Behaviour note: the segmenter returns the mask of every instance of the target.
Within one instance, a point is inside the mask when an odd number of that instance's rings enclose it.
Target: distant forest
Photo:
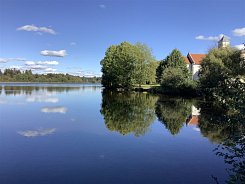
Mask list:
[[[2,72],[0,69],[0,82],[45,82],[50,83],[54,82],[63,83],[101,83],[101,77],[83,77],[75,76],[68,74],[55,74],[51,73],[45,74],[33,74],[31,70],[19,71],[21,70],[13,69],[6,69]]]

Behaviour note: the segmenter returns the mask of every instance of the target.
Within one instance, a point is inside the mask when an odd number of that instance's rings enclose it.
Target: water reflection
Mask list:
[[[102,91],[102,104],[101,113],[104,117],[105,123],[108,129],[112,131],[116,131],[124,135],[130,133],[132,133],[137,136],[145,134],[156,117],[172,135],[178,135],[181,131],[181,127],[186,126],[191,127],[205,137],[218,146],[214,149],[214,154],[224,159],[224,162],[228,164],[228,170],[230,177],[227,181],[227,183],[245,183],[245,115],[242,113],[231,114],[230,111],[225,111],[209,105],[210,103],[193,99],[169,98],[162,96],[158,97],[143,93],[123,93]],[[213,177],[216,183],[219,183],[219,178]]]
[[[135,136],[144,135],[147,131],[150,125],[155,119],[155,104],[158,97],[143,93],[122,93],[107,91],[103,91],[102,96],[102,102],[101,113],[104,117],[105,123],[108,129],[112,131],[116,131],[124,135],[132,132]]]
[[[45,86],[1,86],[0,106],[3,113],[1,115],[1,123],[9,129],[4,132],[13,133],[17,137],[23,136],[30,138],[46,136],[55,134],[57,136],[50,136],[47,145],[51,142],[52,148],[61,142],[60,140],[69,141],[70,144],[64,144],[64,150],[57,149],[57,153],[64,151],[64,158],[76,158],[73,163],[78,163],[77,159],[81,161],[82,153],[89,162],[80,163],[79,167],[93,163],[92,168],[98,167],[98,163],[94,161],[93,152],[103,158],[107,149],[110,150],[108,154],[113,152],[113,147],[115,152],[110,159],[114,156],[115,162],[111,163],[107,159],[108,169],[121,158],[117,158],[119,148],[123,148],[121,152],[124,156],[118,168],[126,166],[124,163],[125,159],[130,160],[129,164],[136,160],[132,153],[127,153],[127,145],[131,144],[133,149],[147,155],[138,154],[140,159],[138,163],[140,168],[144,167],[149,158],[149,164],[155,167],[148,167],[148,169],[160,171],[165,165],[169,165],[173,170],[169,175],[177,175],[183,171],[177,162],[175,166],[173,162],[179,159],[189,171],[186,173],[191,173],[195,170],[207,172],[209,163],[219,160],[217,167],[222,173],[213,173],[213,170],[206,176],[201,175],[191,176],[195,179],[201,177],[209,177],[213,174],[213,179],[218,183],[224,183],[225,178],[227,183],[244,183],[245,179],[244,173],[245,167],[245,114],[216,108],[209,103],[196,100],[177,98],[170,98],[162,96],[155,96],[144,93],[125,93],[102,91],[102,102],[100,107],[100,87],[96,86],[57,87]],[[130,134],[137,136],[142,136],[151,128],[144,140],[149,140],[142,143],[142,147],[137,147],[139,138],[135,141],[133,135],[123,141],[119,141],[125,138],[116,134],[110,134],[105,130],[104,125],[100,118],[99,110],[103,116],[105,125],[110,131],[115,131],[123,135]],[[37,145],[35,141],[48,141],[45,139],[20,139],[21,141],[26,140],[33,148]],[[10,104],[15,100],[23,100],[26,104],[19,108],[14,105],[5,105]],[[193,152],[203,158],[204,162],[196,162],[196,160],[191,160]],[[224,173],[225,167],[222,165],[223,161],[227,164],[227,170],[230,176],[227,180]],[[74,142],[79,141],[80,151],[73,151]],[[79,171],[77,178],[82,173],[78,168],[74,168],[74,165],[70,165],[70,171]],[[160,177],[159,182],[163,177],[162,172],[153,177]],[[111,173],[117,169],[108,170],[108,177],[111,177]],[[169,134],[162,134],[164,128],[168,130]],[[77,123],[66,124],[67,120],[77,122]],[[25,143],[19,147],[25,151]],[[53,154],[47,151],[47,157],[51,157]],[[182,153],[191,157],[183,157],[178,153]],[[6,144],[7,146],[11,145],[22,144],[18,142],[14,144]],[[91,156],[91,160],[86,158],[87,154]],[[198,170],[195,166],[200,164],[200,170]],[[60,160],[53,166],[59,166]],[[33,119],[40,120],[33,123]],[[188,131],[192,129],[200,132]],[[193,141],[190,145],[190,136]],[[138,167],[132,168],[141,171]],[[134,167],[134,165],[128,165],[128,167]],[[8,176],[12,178],[12,172]],[[183,182],[187,181],[183,176]],[[67,160],[68,166],[71,162]],[[11,142],[11,139],[4,139]],[[104,165],[101,167],[104,172]],[[25,158],[30,158],[28,154]],[[126,172],[130,169],[125,168]],[[182,134],[186,136],[177,136]],[[42,171],[47,170],[44,167]],[[96,94],[92,93],[97,90]],[[33,155],[40,153],[36,152]],[[12,96],[19,94],[19,96]],[[59,137],[59,139],[52,139]],[[207,159],[207,165],[205,163]]]
[[[73,85],[67,86],[62,86],[49,85],[45,86],[39,85],[40,86],[30,85],[7,85],[3,86],[0,86],[1,87],[0,90],[2,93],[3,91],[5,95],[15,95],[13,96],[20,95],[31,95],[34,93],[40,92],[45,93],[52,94],[53,92],[60,93],[66,92],[67,93],[71,91],[77,91],[82,90],[91,91],[95,91],[102,87],[99,86],[101,85],[77,85],[71,86]]]
[[[63,106],[59,106],[55,107],[45,107],[41,109],[41,112],[48,113],[60,113],[65,114],[67,112],[67,108]]]
[[[17,133],[25,137],[33,137],[44,136],[52,134],[56,131],[56,128],[50,128],[46,129],[44,129],[32,130],[20,131]]]
[[[202,109],[201,114],[199,127],[202,135],[206,137],[212,142],[217,144],[217,146],[214,150],[214,153],[218,156],[223,158],[225,163],[229,165],[227,170],[230,176],[226,183],[245,183],[245,123],[245,114],[241,113],[230,113],[230,111],[223,111],[220,109],[214,109],[213,103],[201,103],[200,105]],[[214,177],[217,183],[219,183],[219,178]]]
[[[194,100],[190,100],[186,99],[178,98],[171,99],[164,96],[161,96],[157,102],[156,105],[156,117],[157,115],[159,121],[163,123],[166,129],[168,129],[171,134],[173,135],[177,135],[179,133],[181,129],[184,125],[186,122],[186,125],[198,125],[198,120],[200,113],[198,109],[194,106],[195,102]]]
[[[14,96],[23,94],[26,95],[32,95],[33,93],[42,92],[46,92],[50,94],[53,92],[65,92],[77,90],[81,89],[78,87],[51,87],[43,86],[45,87],[39,86],[4,86],[4,88],[3,89],[6,95],[14,95]]]
[[[31,96],[27,96],[26,99],[27,102],[42,102],[51,103],[55,103],[59,102],[59,99],[57,97],[53,97],[48,94],[32,94]]]

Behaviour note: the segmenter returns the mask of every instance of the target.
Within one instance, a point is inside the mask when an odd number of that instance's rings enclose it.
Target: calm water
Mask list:
[[[140,93],[122,93],[102,92],[101,86],[85,85],[69,85],[1,84],[0,89],[0,184],[53,184],[94,183],[117,184],[124,183],[133,184],[184,183],[206,184],[213,183],[224,183],[232,178],[228,175],[237,174],[236,168],[232,163],[225,163],[226,159],[223,154],[236,154],[231,150],[240,146],[238,142],[244,134],[245,126],[239,120],[235,126],[227,125],[225,121],[214,114],[212,109],[203,108],[203,103],[194,100],[172,99]],[[237,160],[233,159],[235,163],[243,162],[244,155]],[[243,155],[244,150],[239,149]]]

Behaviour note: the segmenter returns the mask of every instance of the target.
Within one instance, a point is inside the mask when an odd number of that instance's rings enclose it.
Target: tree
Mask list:
[[[191,79],[191,76],[185,63],[184,64],[184,59],[181,53],[181,52],[176,49],[174,49],[166,59],[162,61],[161,62],[157,70],[157,78],[161,85],[162,92],[172,94],[191,94],[195,93],[196,83],[196,82]]]
[[[127,42],[124,42],[119,45],[113,45],[108,48],[106,52],[104,57],[101,62],[102,68],[102,85],[107,88],[119,88],[130,89],[136,84],[140,85],[148,83],[155,83],[155,70],[157,64],[151,53],[151,50],[145,45],[138,43],[135,46]]]
[[[135,43],[137,44],[135,45],[138,50],[138,56],[136,61],[135,76],[134,76],[136,84],[138,84],[140,87],[142,84],[151,83],[155,83],[156,81],[155,77],[156,73],[157,63],[153,56],[152,57],[152,53],[151,49],[148,48],[147,45],[139,43]]]
[[[135,66],[134,64],[136,59],[135,47],[127,42],[124,42],[117,46],[113,45],[108,48],[105,55],[104,59],[101,61],[102,69],[102,85],[107,88],[119,88],[117,87],[127,88],[131,87],[133,83],[133,74]]]
[[[164,70],[167,66],[167,63],[165,59],[161,61],[160,61],[156,70],[156,82],[160,84],[161,82],[162,75]]]
[[[74,76],[67,74],[66,75],[62,74],[33,74],[31,70],[26,70],[22,72],[20,70],[14,69],[5,69],[4,72],[0,78],[0,81],[3,82],[57,82],[76,83],[96,83],[94,82],[100,83],[101,78],[100,77],[96,77],[92,78],[91,77],[87,78],[82,78],[78,76]]]
[[[173,50],[164,60],[160,61],[160,63],[156,71],[156,78],[158,83],[161,83],[161,79],[165,69],[169,67],[180,68],[182,69],[184,73],[188,73],[188,70],[185,63],[184,62],[184,58],[181,53],[178,49],[173,49]]]
[[[225,48],[219,49],[217,48],[211,49],[204,59],[201,65],[200,76],[200,88],[204,95],[211,97],[217,96],[217,92],[218,93],[222,92],[223,89],[226,89],[230,87],[226,84],[233,82],[231,80],[238,78],[241,79],[244,77],[245,73],[245,62],[240,56],[240,51],[236,49],[228,47],[229,48]]]

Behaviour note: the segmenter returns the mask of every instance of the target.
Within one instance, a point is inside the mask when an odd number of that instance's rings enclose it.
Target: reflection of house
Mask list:
[[[200,109],[197,109],[193,104],[192,107],[192,111],[191,115],[187,118],[186,123],[188,125],[194,125],[194,126],[198,125],[199,121]]]
[[[199,72],[201,67],[201,63],[203,59],[206,55],[207,54],[193,54],[189,53],[188,52],[187,57],[183,57],[185,58],[185,63],[187,64],[187,68],[188,68],[192,75],[192,79],[194,80],[198,80],[199,78]],[[218,41],[218,48],[220,49],[225,48],[230,46],[230,42],[228,37],[224,36]]]

